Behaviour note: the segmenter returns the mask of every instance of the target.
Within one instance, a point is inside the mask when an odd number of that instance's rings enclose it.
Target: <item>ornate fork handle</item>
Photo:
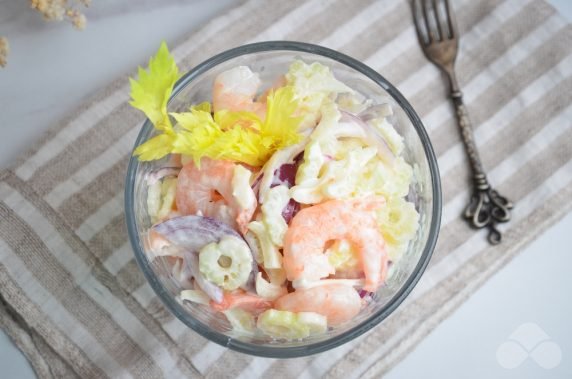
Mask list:
[[[501,242],[502,236],[500,232],[497,228],[497,224],[509,221],[511,217],[510,211],[513,207],[511,201],[501,195],[496,191],[490,187],[479,156],[475,142],[472,128],[468,113],[462,99],[462,94],[458,87],[452,89],[451,95],[455,108],[461,135],[464,146],[469,157],[473,178],[473,192],[469,204],[465,209],[464,216],[471,224],[474,228],[482,228],[487,227],[489,230],[488,239],[491,244],[497,244]]]
[[[511,202],[490,187],[479,156],[467,110],[463,104],[461,91],[456,78],[454,67],[459,45],[459,33],[456,25],[454,12],[450,5],[448,0],[441,0],[442,7],[438,7],[438,0],[412,0],[412,7],[415,26],[420,44],[426,57],[446,74],[449,80],[451,95],[455,108],[461,135],[464,146],[469,158],[473,179],[473,193],[469,204],[465,210],[464,216],[474,228],[489,228],[488,240],[492,244],[499,244],[503,238],[496,224],[509,221],[511,217],[510,210],[514,206]]]

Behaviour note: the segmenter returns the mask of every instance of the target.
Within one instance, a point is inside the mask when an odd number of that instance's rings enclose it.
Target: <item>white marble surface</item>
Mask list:
[[[12,162],[51,125],[82,103],[86,98],[124,73],[129,72],[138,65],[146,65],[149,56],[153,54],[163,39],[172,47],[180,39],[237,1],[231,0],[196,0],[192,1],[174,0],[92,0],[92,6],[85,12],[89,23],[84,31],[76,31],[67,23],[45,23],[39,14],[28,9],[28,1],[0,0],[0,35],[9,38],[11,49],[7,66],[0,71],[0,126],[2,132],[10,131],[10,138],[0,138],[0,167],[5,167]]]
[[[12,46],[8,67],[0,71],[0,130],[6,138],[0,139],[0,168],[6,167],[50,126],[83,101],[86,97],[138,64],[143,64],[163,39],[172,45],[180,38],[232,5],[234,0],[136,0],[95,0],[87,13],[89,25],[83,32],[76,32],[68,25],[60,23],[44,23],[37,14],[28,10],[26,0],[0,0],[0,34],[9,38]],[[411,354],[389,373],[390,378],[419,377],[432,378],[572,378],[572,301],[569,293],[572,283],[568,268],[572,266],[572,213],[550,229],[489,281],[448,319],[436,328]],[[35,378],[27,361],[4,334],[0,332],[0,378]],[[522,333],[530,338],[541,330],[553,340],[554,344],[539,344],[544,350],[536,348],[536,360],[528,358],[515,368],[504,368],[515,355],[514,344],[506,344],[507,339],[519,326]],[[550,0],[568,19],[572,21],[572,0]],[[561,352],[561,360],[557,359],[555,347]],[[549,358],[538,358],[544,352]],[[546,346],[554,348],[547,354]],[[542,368],[556,364],[553,369]]]

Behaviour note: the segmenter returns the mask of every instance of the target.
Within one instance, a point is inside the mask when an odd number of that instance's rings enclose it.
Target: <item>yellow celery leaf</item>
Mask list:
[[[224,159],[241,162],[254,166],[262,166],[269,155],[268,150],[261,143],[262,139],[259,133],[250,129],[241,127],[239,124],[224,131],[223,136],[216,142],[214,147],[219,153],[212,158],[219,159]]]
[[[214,114],[214,119],[217,124],[220,125],[221,129],[226,130],[236,126],[240,126],[244,128],[249,128],[253,130],[260,130],[261,128],[262,122],[258,116],[253,112],[241,111],[230,111],[225,109],[218,111]]]
[[[204,156],[212,157],[215,153],[214,146],[216,141],[222,137],[223,133],[219,126],[215,124],[210,113],[194,110],[192,112],[180,113],[173,113],[172,115],[175,119],[182,130],[178,130],[173,146],[172,153],[180,153],[188,155],[192,157],[196,165],[200,167],[200,158]]]
[[[208,112],[192,107],[191,112],[177,113],[171,113],[171,116],[176,120],[179,127],[184,129],[188,131],[192,131],[198,127],[202,127],[206,130],[214,131],[215,130],[220,131],[220,127],[215,121],[212,116],[210,112]]]
[[[212,158],[219,159],[224,159],[242,162],[254,166],[260,166],[264,163],[268,153],[265,148],[261,145],[261,136],[256,132],[236,126],[224,132],[223,136],[217,140],[214,147],[218,154]]]
[[[180,153],[192,156],[195,164],[199,165],[202,157],[207,157],[215,159],[222,159],[238,161],[253,165],[260,165],[263,163],[259,160],[260,148],[260,137],[257,132],[236,125],[224,130],[213,119],[210,113],[194,109],[190,112],[176,114],[172,114],[181,129],[177,133],[177,137],[174,144],[173,152]]]
[[[177,134],[177,138],[175,143],[174,152],[180,153],[191,156],[198,167],[202,157],[208,157],[214,159],[221,159],[242,162],[254,166],[259,166],[264,163],[259,158],[259,148],[253,139],[259,138],[247,132],[236,129],[231,132],[222,133],[217,139],[212,139],[202,131],[187,132],[183,131]]]
[[[191,110],[203,111],[209,113],[211,113],[212,108],[210,102],[206,102],[206,101],[199,104],[191,106]]]
[[[139,68],[138,80],[130,79],[131,89],[131,105],[145,113],[156,129],[164,133],[153,138],[137,148],[134,153],[140,160],[149,160],[158,159],[170,153],[180,153],[191,156],[197,165],[204,156],[216,159],[224,159],[242,162],[255,166],[262,166],[275,151],[297,142],[301,139],[298,128],[303,118],[294,116],[299,108],[294,88],[290,86],[280,88],[267,96],[267,118],[263,121],[253,112],[233,112],[225,110],[212,115],[212,106],[208,101],[190,107],[190,112],[169,114],[177,121],[177,128],[173,128],[167,109],[167,103],[172,93],[173,87],[180,75],[174,59],[163,41],[155,56],[151,58],[147,70]]]
[[[303,118],[294,116],[298,108],[298,103],[295,99],[295,94],[293,86],[286,86],[278,89],[269,94],[267,98],[267,109],[266,118],[261,129],[261,134],[266,137],[271,137],[276,145],[275,148],[277,149],[299,142],[302,136],[298,133],[298,127]]]
[[[237,126],[228,129],[223,131],[218,124],[212,122],[196,122],[200,119],[188,114],[179,114],[174,116],[183,130],[177,131],[177,137],[174,144],[173,152],[185,154],[191,156],[198,166],[202,157],[208,157],[214,159],[222,159],[242,162],[255,166],[260,166],[265,162],[259,157],[269,155],[261,143],[261,137],[257,132]]]
[[[161,134],[154,137],[142,144],[138,146],[135,150],[133,154],[138,157],[142,161],[147,161],[156,160],[161,158],[171,153],[173,149],[173,145],[175,141],[176,136],[172,134]]]
[[[299,141],[300,135],[296,132],[301,118],[292,116],[297,108],[292,87],[279,89],[268,96],[268,103],[267,118],[263,123],[258,116],[251,112],[236,112],[224,110],[215,113],[213,117],[208,111],[204,103],[191,108],[191,112],[172,114],[178,124],[177,138],[174,144],[173,152],[192,156],[195,164],[199,164],[202,157],[208,157],[214,159],[222,159],[241,162],[254,166],[262,166],[276,150]]]
[[[130,103],[133,107],[143,111],[156,128],[167,133],[173,133],[172,126],[167,111],[167,103],[171,95],[174,84],[180,77],[178,68],[173,57],[169,52],[164,41],[160,47],[156,55],[150,59],[147,71],[139,67],[138,74],[138,80],[130,79],[131,91],[130,95],[132,99]]]

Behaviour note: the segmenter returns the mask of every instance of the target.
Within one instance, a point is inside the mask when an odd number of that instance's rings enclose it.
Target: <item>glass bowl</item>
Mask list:
[[[215,56],[200,64],[184,75],[175,85],[169,105],[169,111],[182,111],[194,103],[199,103],[212,97],[211,86],[216,75],[237,65],[248,65],[254,72],[259,72],[263,83],[270,83],[281,73],[286,72],[289,64],[293,59],[301,59],[308,63],[317,61],[330,67],[338,79],[378,103],[390,103],[393,108],[393,123],[395,128],[404,138],[405,147],[403,155],[406,161],[414,167],[414,176],[407,199],[413,202],[420,216],[420,223],[416,236],[401,259],[391,267],[391,273],[386,282],[373,296],[373,301],[352,320],[321,335],[311,336],[303,340],[284,342],[261,336],[250,336],[233,332],[225,316],[213,312],[207,307],[188,302],[180,303],[176,298],[182,288],[170,277],[170,270],[162,258],[149,260],[144,249],[144,233],[151,225],[146,210],[146,187],[144,180],[146,173],[165,164],[165,160],[142,163],[132,156],[127,173],[125,195],[125,210],[129,236],[138,263],[150,285],[165,305],[177,318],[205,338],[234,350],[258,356],[285,358],[303,356],[318,353],[336,347],[353,339],[374,327],[395,310],[409,294],[420,278],[430,259],[437,240],[441,214],[441,191],[437,162],[428,136],[417,114],[397,89],[379,74],[359,61],[330,49],[305,43],[281,41],[250,44],[229,50]],[[134,146],[139,145],[156,134],[152,124],[146,119]]]

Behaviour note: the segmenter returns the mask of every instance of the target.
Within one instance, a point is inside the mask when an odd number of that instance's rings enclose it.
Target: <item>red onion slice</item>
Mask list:
[[[184,259],[177,259],[175,264],[172,266],[171,273],[173,277],[178,281],[183,289],[193,289],[192,280],[193,276],[192,273],[184,262]]]
[[[289,188],[293,187],[295,184],[295,180],[298,168],[302,161],[302,159],[297,159],[292,163],[287,163],[280,166],[275,172],[271,186],[271,188],[279,185],[283,185]],[[291,220],[300,209],[300,204],[291,198],[282,211],[282,216],[288,224]]]
[[[191,273],[194,278],[197,285],[215,302],[219,304],[223,301],[223,290],[219,287],[205,279],[199,269],[199,260],[197,252],[191,252],[187,251],[183,254],[184,258],[185,266]]]
[[[289,224],[292,219],[300,210],[300,203],[296,202],[294,199],[290,199],[286,206],[285,207],[282,211],[282,216],[288,224]]]
[[[363,298],[367,296],[371,296],[375,293],[367,291],[366,291],[362,289],[358,291],[358,293],[361,299],[362,298]]]
[[[256,261],[253,256],[252,267],[250,274],[246,283],[239,287],[246,291],[252,293],[256,294],[255,284],[256,278],[257,275],[259,271],[257,262]]]
[[[276,170],[275,170],[273,178],[269,188],[272,188],[279,185],[283,185],[290,188],[294,185],[295,181],[296,174],[298,167],[298,163],[287,163],[282,165]]]
[[[175,217],[155,225],[149,229],[158,233],[168,240],[168,241],[186,251],[197,252],[206,245],[212,242],[218,242],[223,236],[230,235],[244,240],[244,238],[235,230],[226,224],[219,221],[213,218],[193,215],[187,215],[185,216]],[[254,253],[253,260],[255,260]]]
[[[155,225],[151,229],[163,236],[173,244],[185,250],[197,252],[208,243],[219,241],[224,235],[231,235],[242,239],[239,233],[226,224],[212,218],[193,215],[186,215],[188,216],[175,217]]]
[[[298,167],[303,160],[303,152],[309,141],[310,130],[304,133],[304,139],[297,144],[276,152],[265,165],[262,170],[263,176],[259,184],[258,197],[261,204],[263,199],[268,192],[269,189],[278,185],[284,185],[290,188],[295,184],[295,178]],[[288,224],[299,210],[301,205],[291,199],[282,211],[282,215]]]
[[[310,131],[305,131],[303,140],[296,144],[274,153],[271,158],[267,161],[263,168],[263,176],[260,182],[259,189],[259,201],[266,196],[268,191],[271,187],[274,180],[275,173],[282,165],[294,162],[296,159],[304,150],[309,141],[309,137]]]
[[[184,251],[183,255],[185,263],[185,267],[190,271],[198,286],[214,301],[218,303],[222,302],[222,298],[223,294],[222,289],[205,279],[199,269],[198,256],[198,252],[206,245],[213,242],[218,242],[223,236],[230,235],[242,239],[241,235],[229,226],[219,221],[212,218],[192,215],[187,215],[170,219],[155,225],[151,229],[165,238],[174,245]],[[249,281],[245,284],[246,290],[254,288],[254,280],[256,272],[250,274]],[[253,254],[253,268],[257,265]]]
[[[254,178],[251,183],[251,187],[256,197],[258,198],[259,190],[261,181],[263,177],[263,170],[260,170]]]

